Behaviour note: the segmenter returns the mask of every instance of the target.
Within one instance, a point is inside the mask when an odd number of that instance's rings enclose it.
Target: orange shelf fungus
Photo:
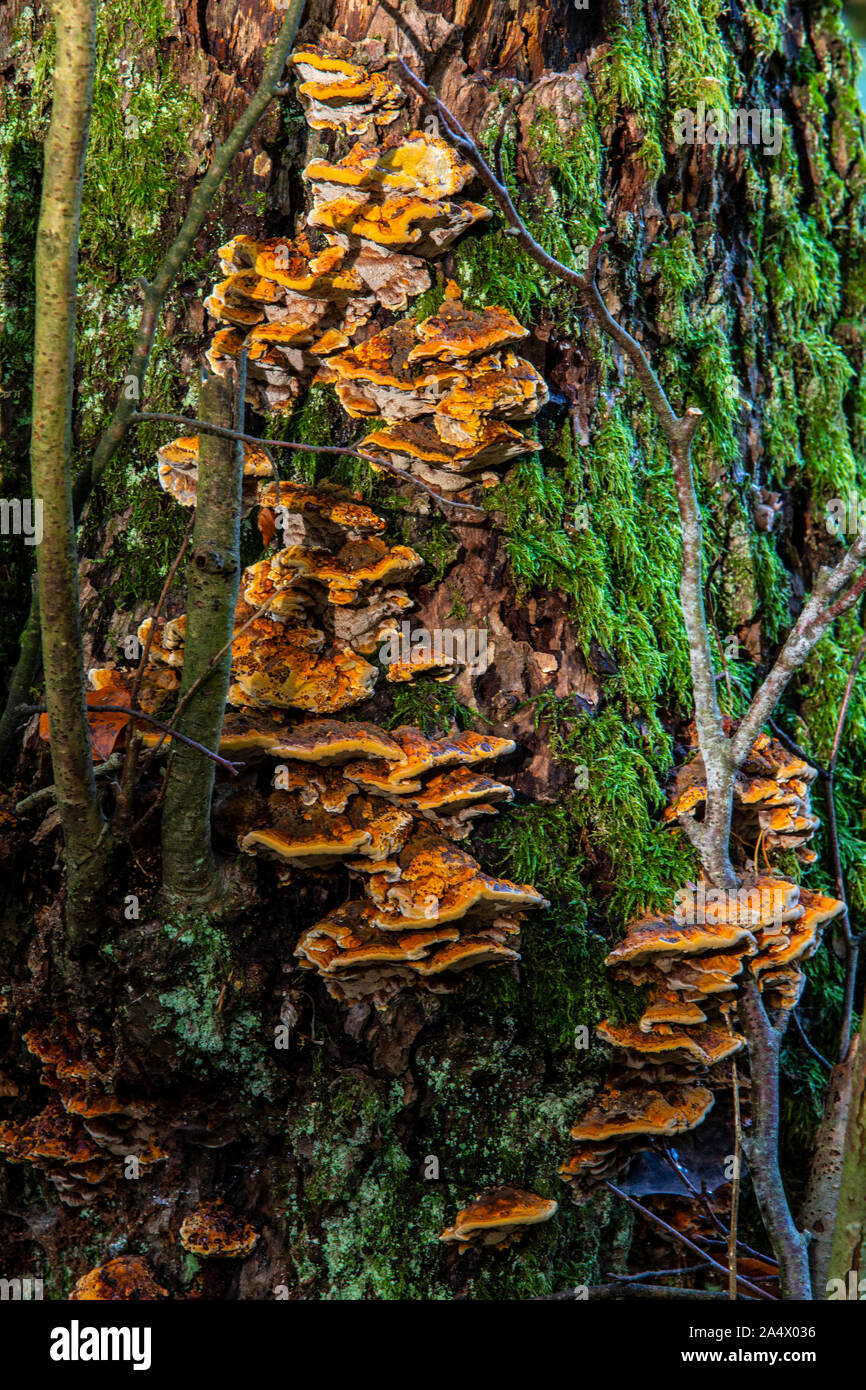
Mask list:
[[[268,796],[246,787],[217,812],[224,836],[246,853],[274,862],[282,885],[297,872],[350,872],[350,899],[301,934],[296,955],[342,1003],[368,999],[380,1008],[403,987],[452,990],[467,970],[518,961],[521,914],[547,905],[535,888],[494,878],[458,846],[477,820],[513,800],[512,789],[480,766],[515,751],[514,741],[471,732],[435,740],[408,726],[387,732],[372,723],[339,721],[372,696],[382,674],[389,683],[455,677],[462,663],[439,655],[389,663],[382,647],[414,605],[407,589],[424,562],[412,548],[384,539],[385,522],[357,497],[326,484],[275,481],[266,453],[252,445],[245,452],[244,506],[259,505],[260,530],[273,551],[244,571],[237,605],[227,712],[220,744],[222,754],[278,760],[278,778]],[[377,71],[364,46],[324,32],[319,43],[301,45],[291,59],[309,128],[335,133],[337,146],[312,158],[303,173],[311,198],[302,224],[292,237],[236,236],[219,249],[219,277],[205,305],[217,326],[206,358],[212,371],[229,375],[246,353],[248,402],[259,411],[285,411],[313,381],[332,384],[347,415],[378,422],[361,447],[373,470],[394,464],[447,491],[462,490],[483,471],[540,448],[516,426],[533,418],[549,398],[543,378],[515,349],[529,331],[503,308],[469,309],[453,282],[439,311],[419,322],[409,318],[383,326],[432,284],[427,262],[441,256],[464,231],[490,218],[489,209],[464,197],[474,172],[447,140],[396,123],[405,105],[402,90]],[[143,623],[139,636],[152,638],[147,678],[166,687],[183,667],[185,617]],[[195,505],[199,439],[190,435],[163,446],[157,463],[162,487],[184,505]]]
[[[322,44],[305,44],[294,52],[289,61],[293,64],[301,81],[298,89],[310,129],[334,131],[349,135],[363,135],[392,123],[398,116],[405,100],[403,90],[363,64],[361,50],[336,34],[324,34]]]
[[[184,506],[192,507],[196,506],[200,436],[180,437],[158,450],[158,479],[163,490]],[[257,503],[261,479],[272,477],[271,465],[264,451],[255,446],[243,444],[244,460],[242,494],[242,506],[245,513],[249,512]]]
[[[138,1256],[127,1255],[118,1257],[96,1268],[78,1280],[69,1296],[71,1301],[154,1301],[170,1297],[168,1291],[158,1284],[146,1262]]]
[[[622,979],[650,987],[648,1003],[636,1024],[602,1020],[596,1035],[613,1048],[617,1071],[587,1114],[573,1127],[572,1138],[580,1145],[559,1171],[580,1200],[597,1184],[626,1166],[635,1151],[649,1140],[696,1127],[708,1113],[714,1098],[713,1068],[737,1056],[746,1043],[735,1027],[738,994],[746,970],[756,978],[767,1008],[780,1013],[795,1007],[806,981],[800,964],[818,949],[824,926],[845,909],[843,903],[774,876],[745,874],[739,890],[715,891],[692,883],[678,893],[671,913],[641,917],[628,926],[624,940],[607,956],[606,964]]]
[[[482,1193],[457,1215],[454,1225],[446,1229],[440,1236],[440,1241],[457,1243],[460,1255],[472,1247],[507,1246],[519,1240],[530,1227],[547,1222],[556,1214],[559,1205],[555,1200],[543,1198],[532,1192],[510,1186],[502,1186]]]
[[[814,862],[815,853],[806,847],[821,823],[812,813],[810,790],[817,770],[796,755],[789,753],[780,742],[766,734],[760,734],[735,780],[733,826],[734,834],[748,846],[762,845],[765,851],[793,849],[804,864]],[[703,762],[699,755],[678,770],[664,818],[669,821],[695,816],[706,800],[707,790]]]
[[[91,1201],[94,1187],[109,1186],[122,1172],[121,1160],[133,1158],[143,1167],[163,1161],[168,1155],[155,1142],[165,1124],[142,1099],[117,1093],[111,1073],[113,1050],[98,1034],[61,1015],[46,1027],[31,1028],[23,1037],[28,1051],[42,1063],[41,1083],[51,1093],[48,1103],[39,1113],[0,1124],[0,1152],[10,1163],[29,1163],[52,1182],[66,1206],[80,1207]]]
[[[295,951],[304,967],[318,969],[333,997],[348,1005],[362,998],[381,1008],[401,989],[418,984],[440,992],[455,988],[463,971],[483,965],[498,965],[519,959],[519,930],[523,910],[547,906],[544,899],[531,887],[493,878],[483,872],[476,861],[431,827],[415,821],[409,814],[410,834],[402,833],[402,844],[388,844],[385,863],[371,863],[363,878],[364,899],[345,904],[303,933]]]
[[[290,545],[244,570],[236,613],[229,704],[241,710],[291,709],[322,715],[342,712],[369,698],[382,669],[365,659],[376,651],[394,618],[404,616],[413,603],[401,586],[420,570],[423,559],[406,545],[389,545],[379,536],[384,521],[351,494],[332,488],[281,482],[279,487],[280,525]],[[158,685],[161,667],[182,668],[186,616],[169,620],[145,620],[138,632],[143,644],[152,632],[147,675]],[[277,506],[277,484],[272,482],[259,494],[263,504]]]
[[[197,1257],[207,1259],[242,1259],[251,1254],[261,1235],[244,1216],[225,1204],[221,1199],[212,1199],[199,1204],[192,1213],[185,1218],[180,1228],[179,1239],[184,1249]]]
[[[475,768],[514,749],[513,741],[468,732],[451,738],[433,739],[408,726],[387,732],[371,724],[343,724],[333,719],[312,719],[281,735],[266,751],[279,762],[275,790],[267,797],[245,793],[236,815],[228,806],[221,816],[222,833],[236,836],[240,850],[277,862],[283,883],[296,871],[348,869],[361,892],[302,933],[295,950],[302,967],[318,971],[332,996],[347,1005],[363,999],[382,1009],[402,989],[419,985],[440,992],[455,988],[465,970],[519,960],[519,927],[524,911],[547,906],[535,888],[486,875],[475,859],[457,846],[477,815],[490,816],[513,798],[510,786]]]

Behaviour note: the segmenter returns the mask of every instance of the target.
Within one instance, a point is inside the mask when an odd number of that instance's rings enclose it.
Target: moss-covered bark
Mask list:
[[[198,498],[187,577],[187,611],[183,677],[179,696],[184,707],[176,722],[178,732],[217,752],[224,718],[231,660],[231,640],[240,579],[240,526],[243,449],[213,435],[201,435]],[[162,821],[163,882],[169,897],[183,904],[203,906],[218,897],[216,865],[212,849],[211,810],[216,765],[199,750],[180,744],[174,751],[167,782]],[[232,429],[234,421],[230,380],[211,375],[202,382],[199,399],[200,418],[207,423]]]
[[[382,722],[489,728],[516,738],[521,750],[510,772],[519,800],[472,844],[486,867],[537,885],[553,902],[543,921],[526,924],[520,969],[470,980],[457,997],[407,1001],[358,1029],[292,962],[298,933],[347,889],[312,872],[285,889],[261,869],[265,903],[231,919],[165,913],[156,896],[152,822],[118,881],[103,1024],[118,1026],[122,1076],[184,1106],[180,1157],[171,1170],[97,1194],[75,1215],[44,1194],[59,1215],[59,1292],[121,1238],[148,1255],[170,1289],[233,1297],[381,1298],[532,1297],[624,1269],[633,1218],[609,1197],[561,1213],[513,1250],[455,1258],[436,1238],[458,1208],[484,1186],[508,1180],[563,1199],[558,1173],[571,1125],[607,1069],[603,1049],[574,1045],[602,1016],[635,1017],[637,994],[608,981],[602,959],[632,914],[662,905],[697,869],[692,846],[658,824],[664,781],[683,749],[691,702],[687,639],[677,600],[681,550],[667,451],[633,381],[563,289],[538,271],[495,223],[450,254],[418,312],[435,309],[446,277],[456,277],[472,306],[498,301],[534,327],[527,350],[555,393],[539,425],[542,455],[521,460],[484,497],[488,527],[452,526],[354,465],[326,471],[361,488],[428,561],[416,596],[418,625],[447,626],[448,615],[489,630],[497,648],[493,673],[469,685],[408,687],[375,713]],[[826,500],[864,486],[864,162],[850,50],[834,4],[745,3],[734,15],[714,0],[603,6],[439,0],[423,6],[415,51],[468,126],[488,148],[510,96],[546,70],[552,80],[525,95],[504,158],[534,232],[558,256],[585,250],[602,219],[615,230],[603,289],[647,346],[672,401],[705,411],[695,461],[707,552],[707,602],[720,642],[736,639],[719,699],[733,716],[820,564],[836,553],[822,521]],[[235,232],[286,233],[301,202],[304,126],[290,97],[239,164],[238,178],[202,234],[153,356],[147,403],[187,409],[205,335],[199,300],[215,274],[214,248]],[[120,451],[104,476],[85,535],[98,655],[109,654],[156,595],[184,528],[152,477],[156,432],[148,427]],[[127,321],[136,273],[152,273],[150,237],[165,245],[180,206],[162,182],[143,213],[134,141],[112,146],[123,165],[114,235],[93,234],[82,274],[81,439],[92,447],[129,347]],[[204,53],[187,5],[172,43],[151,31],[153,62],[200,100],[201,108],[155,104],[152,135],[174,152],[184,191],[274,31],[244,27],[243,52],[214,30]],[[191,1189],[230,1191],[267,1233],[255,1257],[239,1269],[183,1259],[173,1238]],[[779,717],[800,743],[825,760],[860,621],[851,615],[819,649]],[[782,150],[674,147],[672,113],[701,101],[782,109]],[[866,914],[865,794],[858,768],[866,754],[866,702],[858,685],[839,776],[842,847],[855,926]],[[796,1197],[826,1081],[820,1066],[792,1034],[783,1049],[782,1145]],[[811,1039],[830,1053],[839,1030],[840,966],[831,949],[814,959],[800,1013]],[[290,420],[263,421],[263,431],[318,443],[349,442],[349,427],[327,388],[317,388]],[[128,50],[158,6],[121,3],[118,41],[106,44],[104,121],[109,121]],[[384,8],[342,0],[314,0],[308,15],[355,38],[388,32]],[[44,1010],[25,963],[27,905],[4,923],[22,1025]],[[44,1246],[10,1229],[6,1247],[31,1273],[48,1272]],[[783,495],[774,530],[764,529],[761,488]],[[34,1069],[20,1051],[4,1064],[26,1088]],[[5,1206],[15,1205],[28,1179],[10,1169]],[[297,457],[297,475],[324,474],[322,461]],[[139,896],[140,919],[123,920],[124,894]],[[273,1046],[279,1020],[291,1023],[288,1049]],[[806,881],[833,888],[823,859]],[[261,547],[245,522],[241,537],[251,560]],[[175,111],[177,144],[163,134],[167,110]],[[113,212],[92,188],[94,219]],[[18,108],[19,135],[38,121]]]
[[[31,442],[31,476],[34,501],[43,508],[43,535],[38,548],[39,609],[54,782],[57,786],[67,869],[67,922],[72,941],[81,946],[98,921],[107,857],[103,819],[97,799],[85,708],[76,549],[71,492],[71,441],[79,228],[83,171],[89,130],[94,60],[96,0],[56,0],[53,10],[57,46],[55,92],[45,150],[45,167],[36,247],[33,412]]]

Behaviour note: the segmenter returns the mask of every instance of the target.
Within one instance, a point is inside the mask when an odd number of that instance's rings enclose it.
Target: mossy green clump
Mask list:
[[[479,721],[486,723],[478,711],[462,704],[449,684],[419,679],[403,685],[394,685],[393,690],[393,706],[391,714],[384,720],[385,727],[394,728],[404,725],[410,725],[420,728],[427,736],[441,736],[447,734],[455,727],[461,731],[472,727]]]
[[[284,1183],[279,1201],[300,1287],[334,1299],[452,1298],[452,1260],[438,1236],[482,1189],[510,1181],[561,1201],[560,1212],[545,1227],[527,1233],[516,1251],[485,1253],[460,1262],[460,1278],[472,1298],[533,1297],[597,1277],[603,1252],[610,1252],[624,1221],[604,1199],[593,1209],[575,1210],[567,1200],[557,1172],[572,1121],[596,1085],[602,1058],[574,1049],[563,1055],[559,1087],[540,1087],[536,1051],[501,1035],[471,998],[459,1000],[459,1013],[448,1019],[450,1051],[443,1059],[434,1037],[418,1051],[419,1096],[411,1132],[406,1130],[403,1086],[347,1070],[335,1076],[317,1064],[313,1101],[300,1113],[291,1112],[289,1136],[311,1170],[302,1187]],[[314,1251],[303,1240],[304,1227],[313,1222],[319,1233]],[[485,1129],[479,1133],[477,1118],[483,1108]]]
[[[546,733],[554,757],[570,769],[575,787],[560,796],[554,806],[516,807],[498,822],[490,838],[500,853],[503,871],[520,881],[531,881],[563,911],[587,903],[586,877],[589,871],[592,887],[590,901],[622,926],[639,912],[659,910],[670,904],[674,890],[698,871],[694,850],[678,831],[666,831],[651,816],[665,801],[660,784],[671,763],[670,746],[664,738],[657,741],[611,708],[595,716],[576,714],[568,702],[542,696],[536,703],[536,720]]]
[[[627,703],[654,721],[657,702],[666,693],[688,701],[690,680],[684,630],[678,603],[679,565],[678,523],[668,462],[656,440],[652,421],[643,416],[637,433],[621,407],[600,418],[589,446],[578,450],[567,427],[542,457],[534,456],[518,463],[503,483],[490,494],[485,504],[501,515],[512,575],[520,594],[538,585],[566,595],[583,656],[592,665],[594,643],[608,653],[618,665],[610,690],[621,692]]]
[[[162,0],[123,0],[100,11],[97,36],[91,137],[85,171],[80,244],[81,270],[86,284],[90,278],[131,284],[137,276],[153,274],[164,249],[165,215],[176,192],[178,177],[189,154],[189,132],[201,118],[201,108],[173,71],[162,44],[174,27]]]

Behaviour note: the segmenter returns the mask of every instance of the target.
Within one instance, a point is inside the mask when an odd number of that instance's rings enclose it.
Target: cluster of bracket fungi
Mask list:
[[[120,1095],[112,1071],[113,1050],[104,1038],[62,1015],[48,1027],[31,1029],[23,1038],[28,1051],[41,1062],[41,1083],[51,1093],[45,1108],[36,1115],[0,1124],[0,1151],[8,1162],[31,1164],[51,1180],[65,1204],[76,1208],[88,1203],[95,1187],[109,1183],[120,1171],[124,1160],[134,1159],[142,1169],[164,1161],[168,1155],[157,1141],[171,1126],[166,1116],[159,1118],[142,1098]]]
[[[435,740],[408,726],[392,730],[335,719],[371,697],[383,664],[375,656],[413,605],[405,586],[424,563],[411,547],[386,543],[384,521],[352,494],[331,486],[275,480],[267,451],[245,444],[242,507],[274,512],[284,547],[245,570],[236,612],[227,710],[219,751],[227,756],[277,760],[268,795],[254,789],[223,803],[216,824],[246,852],[276,861],[283,882],[298,870],[350,869],[362,892],[302,933],[296,952],[302,967],[318,971],[332,996],[349,1006],[362,1000],[379,1008],[407,985],[445,992],[470,968],[517,961],[522,911],[546,905],[535,888],[490,877],[461,846],[475,820],[513,797],[486,765],[516,748],[511,740],[469,732]],[[304,170],[312,196],[302,232],[292,241],[239,236],[218,252],[224,276],[205,303],[219,325],[206,358],[213,372],[230,373],[246,353],[247,402],[260,411],[284,411],[313,380],[332,384],[350,417],[377,417],[381,425],[362,445],[373,468],[385,461],[453,488],[466,486],[466,475],[538,447],[505,421],[530,418],[548,398],[542,377],[512,349],[528,332],[501,307],[470,311],[450,284],[440,311],[419,324],[407,317],[381,329],[373,314],[399,312],[432,283],[426,262],[444,252],[463,231],[490,215],[486,208],[458,197],[473,174],[445,140],[419,131],[379,138],[400,114],[404,95],[334,35],[324,46],[305,46],[292,55],[310,127],[356,139],[344,158],[316,158]],[[150,653],[139,697],[148,712],[170,702],[180,686],[186,618],[145,620],[138,634]],[[157,468],[162,488],[184,507],[196,504],[200,439],[187,435],[160,449]],[[386,665],[386,680],[448,679],[459,664],[454,654],[414,654]],[[91,672],[96,689],[117,680],[117,672]],[[288,710],[308,717],[292,724]]]
[[[171,1162],[173,1136],[198,1128],[203,1145],[224,1142],[220,1129],[204,1112],[198,1117],[191,1115],[188,1104],[176,1105],[163,1099],[158,1107],[116,1075],[114,1049],[107,1036],[61,1013],[47,1025],[31,1029],[22,1037],[28,1051],[41,1065],[40,1083],[50,1093],[48,1103],[37,1114],[0,1123],[0,1153],[9,1163],[30,1164],[53,1183],[62,1202],[73,1209],[92,1204],[96,1190],[106,1194],[116,1188],[119,1178],[142,1177],[142,1171]],[[256,1245],[260,1234],[244,1216],[217,1197],[203,1200],[186,1215],[177,1238],[182,1248],[201,1259],[245,1258]],[[70,1296],[73,1300],[124,1301],[169,1297],[140,1256],[125,1254],[81,1277]]]
[[[825,926],[844,911],[844,902],[790,882],[771,870],[762,875],[747,869],[738,890],[717,890],[693,883],[678,892],[669,912],[644,916],[629,924],[624,940],[607,956],[606,964],[621,979],[649,988],[645,1008],[637,1023],[601,1022],[597,1035],[616,1050],[617,1067],[591,1107],[570,1132],[576,1146],[560,1171],[579,1199],[624,1168],[635,1152],[654,1139],[666,1139],[699,1126],[714,1105],[717,1091],[731,1081],[713,1070],[744,1048],[745,1040],[735,1029],[738,996],[745,974],[751,974],[771,1014],[781,1018],[796,1006],[806,982],[802,964],[818,950]],[[805,845],[818,827],[807,797],[814,770],[775,740],[761,734],[737,780],[733,835],[744,846],[794,850],[808,863],[814,858]],[[696,759],[677,774],[667,815],[669,819],[695,815],[707,796],[702,764]]]
[[[817,774],[814,767],[786,749],[778,740],[764,733],[756,741],[735,780],[732,825],[733,839],[743,845],[763,845],[766,850],[793,850],[802,864],[814,864],[818,854],[807,845],[820,824],[812,812],[810,788]],[[706,773],[700,754],[679,768],[664,819],[671,821],[695,817],[707,801]]]

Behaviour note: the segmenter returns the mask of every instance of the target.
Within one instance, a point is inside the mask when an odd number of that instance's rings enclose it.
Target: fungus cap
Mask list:
[[[180,1242],[185,1250],[201,1258],[244,1258],[250,1254],[259,1240],[259,1233],[245,1217],[228,1206],[219,1198],[200,1203],[191,1214],[185,1218],[180,1228]]]

